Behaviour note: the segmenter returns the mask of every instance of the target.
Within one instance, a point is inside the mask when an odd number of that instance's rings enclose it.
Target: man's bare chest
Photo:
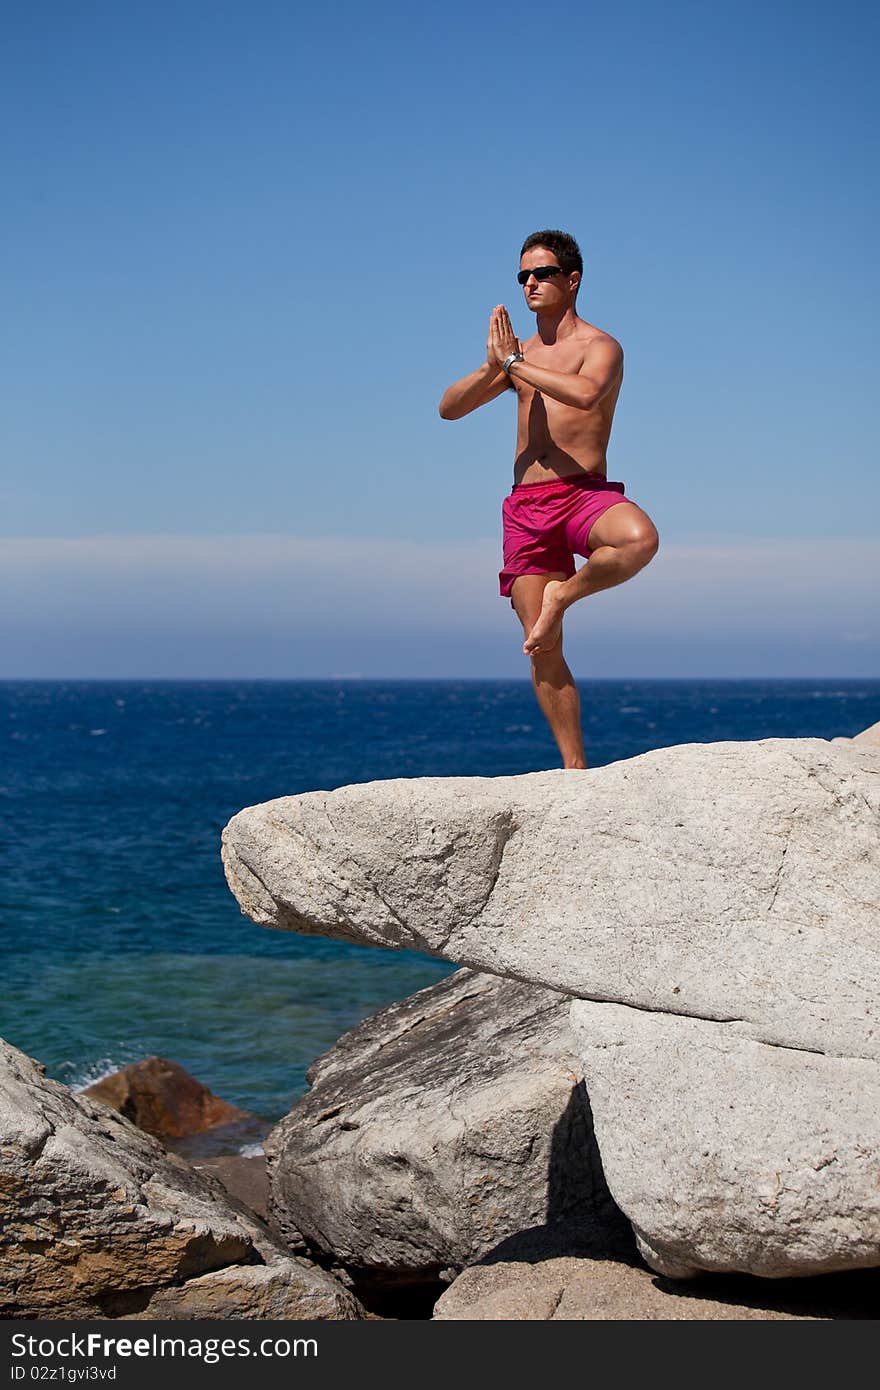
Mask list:
[[[579,372],[584,363],[587,347],[587,343],[580,341],[570,344],[546,345],[537,340],[525,344],[523,351],[527,360],[536,366],[566,374],[575,374]]]

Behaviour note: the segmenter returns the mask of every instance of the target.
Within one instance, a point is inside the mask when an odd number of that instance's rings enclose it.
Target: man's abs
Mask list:
[[[587,411],[564,405],[531,389],[519,393],[517,443],[513,481],[529,483],[586,472],[606,475],[606,454],[616,402],[620,387],[620,383],[593,410]]]

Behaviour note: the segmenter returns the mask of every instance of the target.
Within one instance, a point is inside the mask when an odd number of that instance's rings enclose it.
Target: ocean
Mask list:
[[[159,1053],[179,1063],[227,1100],[274,1121],[307,1089],[305,1071],[344,1031],[386,1004],[438,980],[456,967],[416,953],[385,951],[272,931],[244,919],[225,883],[219,856],[221,827],[240,808],[275,797],[382,778],[434,775],[508,775],[559,766],[556,751],[527,681],[0,682],[2,838],[0,842],[0,948],[3,976],[0,1035],[42,1062],[50,1075],[76,1088],[141,1057]],[[880,719],[880,680],[598,680],[580,686],[589,764],[599,766],[666,745],[733,739],[852,735]]]

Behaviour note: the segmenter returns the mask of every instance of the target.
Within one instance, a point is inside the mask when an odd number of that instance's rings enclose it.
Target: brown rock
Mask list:
[[[154,1056],[124,1068],[86,1088],[83,1094],[112,1107],[144,1131],[160,1138],[177,1138],[199,1133],[218,1126],[237,1124],[251,1118],[248,1114],[218,1097],[182,1067],[165,1058]]]

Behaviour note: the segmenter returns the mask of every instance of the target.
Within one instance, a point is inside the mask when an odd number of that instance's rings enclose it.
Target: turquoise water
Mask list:
[[[0,1034],[76,1086],[143,1056],[159,1052],[184,1066],[227,1100],[274,1120],[306,1089],[305,1070],[341,1033],[383,1005],[442,978],[454,967],[411,952],[391,952],[269,931],[242,917],[225,884],[219,857],[220,829],[237,809],[272,797],[391,776],[515,774],[557,765],[557,756],[528,682],[327,682],[0,683],[0,804],[3,810],[0,950],[4,980]],[[583,689],[584,725],[591,765],[596,766],[671,743],[737,738],[852,735],[880,718],[880,681],[602,681]]]

